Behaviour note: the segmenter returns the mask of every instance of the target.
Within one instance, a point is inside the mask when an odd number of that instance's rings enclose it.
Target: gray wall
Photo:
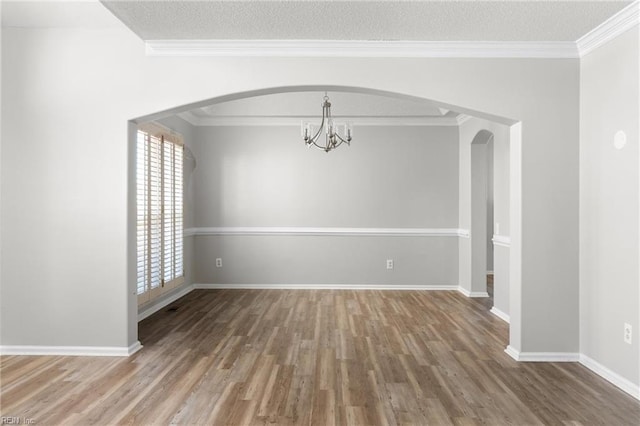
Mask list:
[[[639,98],[639,31],[637,26],[584,57],[581,64],[580,136],[581,140],[580,163],[580,286],[581,352],[636,385],[640,383],[640,337],[639,216],[639,119],[640,115]],[[615,133],[621,130],[627,134],[627,145],[618,151],[613,144]],[[633,325],[633,345],[623,343],[623,323]]]
[[[493,145],[493,195],[494,199],[493,208],[493,233],[490,237],[498,236],[510,238],[509,218],[510,214],[510,149],[509,130],[507,126],[494,125],[489,127],[494,134]],[[509,278],[510,249],[509,245],[493,244],[494,290],[494,307],[506,315],[510,315],[510,296],[511,284]]]
[[[195,227],[313,227],[376,228],[458,228],[458,127],[400,127],[380,126],[356,127],[352,144],[330,153],[304,147],[297,127],[198,127],[196,152],[198,166],[194,172],[195,194]],[[226,284],[240,283],[269,284],[287,283],[302,284],[396,284],[457,286],[457,237],[283,236],[231,236],[197,235],[196,240],[196,282]],[[395,259],[393,271],[386,269],[386,259]],[[215,268],[216,257],[223,258],[223,268]]]
[[[485,265],[490,257],[484,253],[492,252],[492,258],[494,274],[494,306],[505,314],[509,314],[510,283],[509,278],[509,247],[487,245],[485,240],[491,240],[496,227],[488,224],[483,220],[491,218],[499,227],[501,236],[509,238],[510,197],[509,193],[510,145],[509,127],[475,117],[461,124],[459,135],[460,157],[459,200],[459,226],[471,230],[470,238],[461,238],[459,248],[459,274],[461,287],[472,293],[480,294],[486,290]],[[490,144],[471,144],[482,130],[490,132],[493,136]],[[487,177],[478,176],[492,188],[484,191],[484,184],[477,186],[478,182],[474,180],[474,174],[483,169],[487,172]],[[474,214],[473,189],[482,193],[480,198],[476,198],[475,210],[479,213]],[[484,217],[482,209],[489,204],[493,213]],[[483,143],[487,139],[479,138]],[[485,228],[478,231],[478,227]]]
[[[197,166],[194,174],[196,195],[195,223],[197,227],[232,226],[304,226],[310,227],[457,228],[458,145],[456,127],[396,127],[382,126],[360,127],[355,126],[353,143],[330,153],[304,146],[298,127],[198,127]]]
[[[116,20],[111,28],[97,28],[89,19],[72,28],[2,28],[2,106],[2,118],[1,215],[0,340],[3,345],[102,346],[127,347],[137,340],[137,306],[135,298],[135,234],[131,229],[135,215],[133,165],[127,121],[156,113],[192,103],[240,93],[264,93],[287,88],[302,90],[331,86],[383,91],[439,101],[475,115],[487,114],[506,124],[522,121],[521,149],[511,150],[517,161],[511,164],[518,184],[511,200],[518,206],[511,221],[512,248],[518,246],[510,268],[522,307],[521,321],[512,324],[511,338],[518,350],[548,352],[576,352],[578,348],[578,216],[579,59],[457,58],[280,58],[146,57],[143,42]],[[101,19],[112,16],[107,10],[96,11]]]
[[[487,262],[487,271],[489,272],[493,271],[494,261],[492,242],[492,238],[494,231],[494,141],[493,138],[487,143],[487,235],[486,242]]]

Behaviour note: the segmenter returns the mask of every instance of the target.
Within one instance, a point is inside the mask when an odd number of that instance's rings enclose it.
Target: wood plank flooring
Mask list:
[[[517,363],[503,352],[508,340],[508,325],[488,312],[491,299],[469,299],[456,292],[425,291],[239,290],[196,290],[139,324],[139,337],[145,348],[130,358],[2,356],[0,367],[0,415],[32,419],[37,425],[105,424],[154,425],[168,424],[193,425],[473,425],[639,425],[640,403],[577,363]]]

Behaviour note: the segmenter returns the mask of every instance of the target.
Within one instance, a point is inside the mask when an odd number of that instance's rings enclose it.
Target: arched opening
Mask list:
[[[453,110],[462,114],[467,114],[504,125],[511,125],[515,121],[508,119],[488,114],[423,98],[381,90],[355,87],[315,85],[311,86],[296,86],[269,88],[227,95],[174,108],[135,119],[130,122],[130,164],[135,163],[135,137],[137,124],[169,117],[173,115],[198,108],[266,95],[284,93],[292,93],[304,91],[331,92],[341,92],[374,95],[396,99],[400,99],[433,105],[445,110]],[[129,234],[129,262],[130,266],[129,273],[129,325],[130,337],[137,340],[137,308],[135,300],[135,263],[135,214],[130,207]],[[485,199],[485,213],[484,217],[485,237],[478,240],[485,244],[485,249],[478,252],[485,253],[484,262],[480,262],[482,272],[483,282],[482,292],[486,293],[486,243],[487,239],[486,224],[487,220]],[[471,144],[474,148],[485,149],[490,136],[482,134],[481,138],[486,138],[483,143],[479,142]],[[135,209],[135,182],[130,182],[130,193],[134,197],[130,199],[130,203]],[[486,167],[485,169],[485,187],[486,191]],[[461,229],[453,230],[460,233]],[[471,291],[476,291],[474,286]]]
[[[493,144],[494,134],[484,129],[478,132],[471,142],[471,253],[471,294],[478,296],[487,295],[487,285],[488,259],[493,257],[488,243],[494,231],[487,221],[493,218],[493,205],[489,204],[491,189],[489,185],[493,172],[490,168],[492,164],[490,158],[493,154]]]

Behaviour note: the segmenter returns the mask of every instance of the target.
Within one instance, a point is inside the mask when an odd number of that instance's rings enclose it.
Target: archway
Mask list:
[[[304,86],[291,86],[267,88],[230,94],[173,108],[134,119],[129,122],[129,136],[130,176],[135,176],[135,171],[131,169],[135,163],[135,136],[138,123],[156,120],[196,108],[241,99],[270,94],[306,91],[338,91],[356,93],[370,94],[435,104],[445,109],[450,109],[467,114],[508,125],[515,124],[514,120],[485,113],[420,97],[376,89],[349,86],[323,85],[308,85]],[[136,272],[135,267],[135,179],[129,179],[129,189],[130,197],[129,201],[128,242],[129,250],[128,254],[129,266],[128,275],[129,281],[128,290],[128,311],[129,315],[128,322],[130,340],[137,341],[137,307],[135,293]],[[482,243],[486,245],[486,211],[484,216],[485,228],[485,238],[479,239]],[[483,278],[486,273],[486,255],[485,257],[484,267],[481,267]],[[510,280],[513,285],[519,285],[519,280]],[[486,292],[486,280],[485,278],[482,292]],[[511,268],[512,273],[518,273],[518,268]],[[481,148],[482,143],[472,144]],[[519,336],[519,330],[515,333]],[[483,252],[486,253],[486,246]],[[519,169],[515,172],[520,173]]]
[[[487,291],[488,251],[490,249],[487,243],[490,239],[488,219],[494,215],[489,213],[489,185],[490,179],[489,174],[491,174],[489,156],[492,152],[490,145],[495,137],[492,132],[483,129],[478,132],[471,142],[471,227],[470,231],[471,241],[471,294],[477,296],[488,296]]]

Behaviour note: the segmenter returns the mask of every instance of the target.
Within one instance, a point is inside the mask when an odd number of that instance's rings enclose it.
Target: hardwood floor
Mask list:
[[[130,358],[2,356],[0,365],[1,393],[1,415],[32,419],[37,425],[70,424],[156,424],[251,425],[256,424],[369,425],[472,425],[477,424],[514,425],[639,425],[640,403],[577,363],[517,363],[503,352],[508,340],[508,325],[488,312],[491,299],[469,299],[456,292],[293,290],[196,290],[139,324],[139,337],[145,348]]]

